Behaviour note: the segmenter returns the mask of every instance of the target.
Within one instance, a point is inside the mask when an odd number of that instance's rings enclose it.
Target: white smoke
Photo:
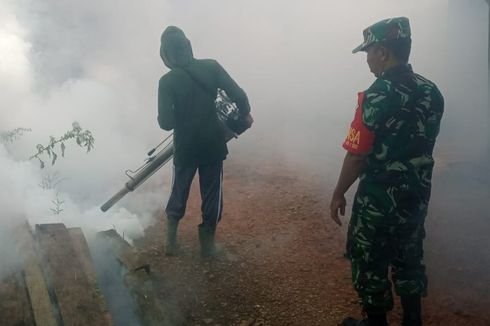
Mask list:
[[[253,130],[231,145],[231,155],[243,154],[249,164],[255,164],[251,157],[260,156],[259,161],[278,155],[321,173],[334,183],[343,152],[340,147],[353,114],[357,92],[367,88],[373,81],[363,54],[351,55],[351,50],[362,41],[362,30],[374,22],[388,17],[407,16],[411,21],[413,36],[412,63],[416,71],[436,82],[446,96],[446,111],[437,147],[438,155],[453,160],[474,160],[485,147],[485,127],[487,62],[486,55],[487,7],[483,0],[459,1],[469,11],[450,9],[457,0],[409,1],[378,0],[364,1],[351,0],[339,1],[311,0],[306,2],[275,0],[214,0],[210,1],[144,0],[133,2],[108,1],[0,0],[0,131],[8,131],[18,127],[31,128],[32,132],[0,149],[2,187],[0,229],[7,230],[24,218],[33,223],[60,222],[93,230],[115,227],[120,233],[138,235],[166,199],[170,179],[167,167],[106,214],[97,208],[125,183],[124,170],[141,164],[147,151],[167,135],[156,124],[157,83],[160,76],[167,71],[158,57],[160,34],[166,26],[174,24],[182,28],[190,39],[197,58],[216,58],[248,93],[256,122]],[[46,143],[50,135],[59,136],[71,127],[73,120],[92,131],[96,140],[95,149],[87,154],[75,145],[68,146],[65,158],[41,172],[36,161],[26,161],[35,151],[36,143]],[[39,187],[45,173],[57,173],[63,180],[56,189],[46,190]],[[51,211],[57,192],[64,202],[62,214],[56,215]],[[1,267],[8,265],[7,250],[0,250]],[[2,235],[0,241],[8,242]]]
[[[142,52],[137,52],[140,56],[130,57],[135,53],[122,35],[113,38],[116,32],[129,33],[134,45],[138,46],[133,29],[124,31],[125,23],[114,16],[108,22],[106,14],[113,14],[110,7],[95,6],[95,2],[74,9],[72,4],[45,0],[42,4],[28,1],[0,1],[0,85],[2,89],[0,96],[1,115],[0,132],[6,133],[19,127],[33,130],[0,147],[1,177],[2,182],[0,223],[2,231],[0,256],[1,266],[0,275],[13,265],[14,257],[11,237],[7,237],[16,226],[26,220],[32,225],[40,223],[64,223],[69,227],[82,227],[89,233],[113,228],[130,239],[140,237],[155,213],[165,201],[167,191],[162,183],[168,176],[168,171],[161,172],[138,192],[105,214],[98,208],[126,182],[125,170],[141,165],[147,151],[164,137],[156,123],[156,87],[160,69],[142,69],[146,60]],[[43,157],[47,167],[42,171],[37,160],[28,160],[36,151],[36,144],[46,145],[50,136],[58,137],[71,128],[73,121],[79,122],[82,127],[91,130],[95,138],[95,149],[88,153],[67,141],[66,158],[59,158],[55,165],[51,166],[49,157]],[[56,176],[56,187],[47,190],[41,187],[47,176]],[[156,65],[160,62],[155,49],[154,61]],[[146,56],[147,46],[139,47]],[[158,45],[159,35],[157,31],[155,38]],[[158,188],[158,192],[147,189]]]

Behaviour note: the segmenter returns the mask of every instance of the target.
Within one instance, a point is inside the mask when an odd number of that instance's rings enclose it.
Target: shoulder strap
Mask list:
[[[206,85],[200,81],[186,69],[184,68],[180,68],[185,72],[186,72],[189,77],[202,89],[207,93],[214,98],[216,98],[217,94],[217,90],[213,91],[213,90],[207,87],[207,85]]]

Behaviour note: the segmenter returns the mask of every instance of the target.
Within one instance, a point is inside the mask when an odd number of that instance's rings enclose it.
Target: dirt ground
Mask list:
[[[133,242],[145,261],[150,262],[156,292],[161,300],[169,325],[211,326],[311,325],[336,326],[346,316],[362,317],[356,295],[351,286],[349,262],[343,258],[346,224],[339,228],[328,217],[328,203],[336,177],[301,166],[284,159],[277,159],[266,162],[251,157],[246,160],[230,160],[225,161],[224,197],[225,209],[216,238],[225,252],[218,260],[208,261],[200,259],[196,227],[200,222],[200,202],[197,179],[193,186],[186,216],[181,223],[179,230],[180,251],[177,257],[167,257],[163,254],[164,212],[155,213],[155,221],[145,232],[145,236]],[[469,202],[485,204],[488,200],[488,186],[490,178],[482,183],[482,177],[475,178],[467,174],[480,168],[463,165],[450,167],[450,177],[437,176],[427,223],[426,260],[429,279],[429,296],[423,300],[424,325],[477,326],[490,325],[490,257],[487,252],[490,245],[488,220],[477,216],[482,208],[463,204]],[[30,325],[34,323],[28,307],[28,293],[20,286],[22,274],[15,274],[0,284],[0,325]],[[392,325],[400,325],[400,309],[397,301],[396,307],[389,317]],[[477,189],[464,192],[459,189]],[[124,311],[114,312],[120,314],[125,316]],[[128,326],[133,324],[124,318]]]
[[[194,183],[186,216],[179,229],[181,251],[177,257],[167,257],[163,255],[163,214],[159,213],[155,224],[146,230],[146,236],[135,244],[151,262],[153,274],[160,280],[160,295],[166,303],[175,323],[183,325],[238,325],[242,326],[263,325],[337,325],[346,315],[361,317],[357,297],[351,286],[349,262],[342,257],[346,226],[339,229],[327,216],[327,206],[333,184],[325,185],[325,179],[317,175],[298,175],[296,167],[278,162],[249,166],[243,165],[236,161],[228,160],[225,165],[224,194],[225,209],[216,238],[226,253],[218,260],[209,262],[200,260],[196,226],[200,223],[200,201],[196,182]],[[429,296],[423,300],[425,325],[490,325],[490,311],[485,301],[481,300],[481,306],[473,304],[469,308],[459,301],[458,293],[472,291],[461,284],[450,284],[442,286],[430,290]],[[392,325],[400,325],[399,303],[389,317]],[[475,292],[468,295],[482,295]]]

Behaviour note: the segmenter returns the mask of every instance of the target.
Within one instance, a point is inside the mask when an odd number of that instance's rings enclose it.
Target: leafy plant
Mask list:
[[[3,143],[11,143],[13,142],[22,136],[27,132],[31,132],[32,130],[28,128],[17,128],[10,131],[0,133],[0,142]]]
[[[39,185],[42,189],[47,190],[52,190],[56,189],[59,184],[68,178],[61,178],[58,172],[51,172],[47,171],[43,176],[40,184]],[[64,210],[63,206],[64,202],[59,192],[57,190],[55,200],[51,201],[53,205],[50,209],[52,213],[56,215],[60,215]]]
[[[54,207],[49,209],[56,215],[60,215],[64,210],[63,207],[64,201],[60,196],[58,192],[56,195],[55,201],[54,199],[52,202],[54,206]]]
[[[38,159],[42,168],[46,167],[42,157],[46,155],[51,159],[51,164],[54,165],[60,154],[64,158],[66,147],[65,143],[72,140],[76,142],[80,147],[85,148],[88,153],[93,149],[95,141],[91,131],[82,129],[78,122],[72,122],[72,129],[64,133],[62,137],[56,138],[51,135],[47,145],[39,144],[36,146],[37,152],[28,159]],[[61,178],[57,172],[52,173],[47,172],[43,177],[39,185],[42,189],[47,190],[56,189],[60,182],[64,181],[67,178]],[[27,132],[31,132],[31,129],[23,128],[17,128],[13,130],[5,132],[0,132],[0,143],[12,143]],[[56,196],[54,200],[51,201],[53,205],[50,209],[53,214],[60,215],[64,210],[63,206],[65,202],[58,191],[56,192]]]
[[[49,141],[47,145],[38,144],[36,147],[37,149],[37,153],[31,156],[29,159],[38,159],[40,163],[41,168],[45,168],[45,163],[41,157],[46,154],[51,160],[51,165],[54,165],[58,158],[61,151],[61,157],[64,157],[66,148],[65,144],[67,141],[74,140],[80,147],[85,148],[88,153],[93,149],[95,141],[94,137],[92,135],[91,131],[87,130],[83,130],[80,126],[78,122],[73,122],[72,126],[72,130],[67,131],[64,135],[58,138],[51,136]]]
[[[52,189],[54,189],[63,181],[67,179],[67,178],[61,178],[58,172],[46,172],[42,177],[41,183],[38,185],[43,189],[47,190]]]

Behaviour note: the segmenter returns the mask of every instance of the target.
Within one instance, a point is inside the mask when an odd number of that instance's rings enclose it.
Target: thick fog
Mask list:
[[[254,128],[230,146],[231,154],[251,164],[280,158],[322,176],[328,189],[333,188],[344,152],[340,147],[354,112],[357,92],[365,89],[375,80],[367,68],[365,53],[351,55],[352,49],[362,42],[362,29],[377,21],[392,16],[407,16],[411,20],[413,39],[411,62],[415,71],[438,83],[446,99],[446,110],[435,154],[437,165],[434,181],[445,180],[447,186],[459,185],[460,174],[449,172],[458,169],[481,181],[465,186],[484,197],[488,190],[488,180],[482,160],[488,144],[488,64],[487,60],[488,7],[484,0],[426,0],[262,1],[257,0],[213,1],[143,0],[135,2],[106,1],[0,0],[0,132],[7,132],[19,127],[32,129],[12,142],[0,144],[1,181],[0,249],[0,274],[13,266],[15,256],[7,245],[11,228],[25,219],[33,223],[60,222],[94,231],[113,227],[131,237],[140,235],[158,209],[165,203],[170,181],[169,167],[165,167],[146,184],[123,200],[107,213],[102,213],[98,207],[125,183],[124,171],[142,164],[146,152],[169,133],[160,130],[156,121],[157,84],[159,77],[167,71],[159,57],[160,34],[167,25],[177,25],[183,29],[192,43],[196,58],[215,58],[222,64],[249,95],[255,121]],[[73,144],[67,146],[65,157],[41,170],[37,161],[27,160],[36,150],[36,143],[46,144],[50,135],[57,137],[70,129],[73,120],[92,132],[96,140],[94,149],[89,153]],[[429,223],[429,251],[461,237],[452,217]],[[479,196],[450,201],[450,207],[473,206],[472,217],[482,227],[475,229],[483,236],[488,228],[484,219],[488,218],[487,205]],[[436,191],[448,191],[448,187],[435,185],[433,216],[443,216],[452,210],[440,203],[450,196],[437,195]],[[57,196],[63,200],[62,213],[54,214],[52,209]],[[49,176],[57,181],[52,190],[39,187]],[[475,242],[474,246],[480,248],[484,242]]]

